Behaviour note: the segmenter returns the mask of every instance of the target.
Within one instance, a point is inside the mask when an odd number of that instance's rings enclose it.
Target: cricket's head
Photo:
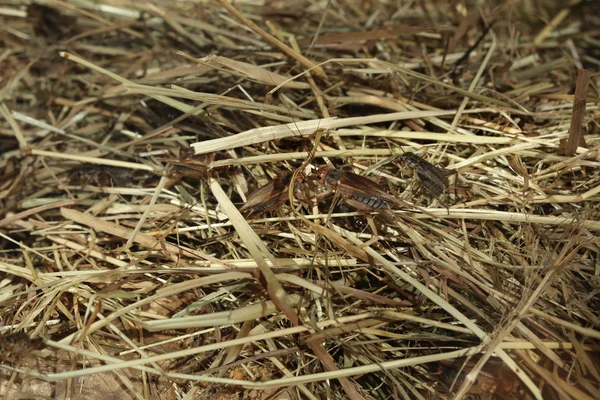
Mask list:
[[[318,169],[318,174],[320,178],[320,183],[324,185],[331,186],[335,186],[341,175],[341,171],[334,168],[329,167],[325,166],[327,167],[322,167]]]
[[[23,352],[30,346],[31,342],[28,335],[22,332],[10,334],[3,336],[0,340],[0,348],[4,354],[8,354],[17,355]]]
[[[400,156],[400,162],[403,167],[408,168],[413,168],[417,165],[419,157],[414,153],[412,152],[406,152]]]

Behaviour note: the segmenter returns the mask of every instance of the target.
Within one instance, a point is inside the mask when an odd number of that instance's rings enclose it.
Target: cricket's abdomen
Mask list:
[[[432,166],[427,166],[434,170],[431,170],[427,167],[417,172],[418,177],[421,184],[425,191],[432,195],[436,197],[441,195],[446,192],[449,186],[448,177],[443,173],[446,171],[440,171],[440,169],[436,167]]]
[[[375,196],[371,196],[353,195],[351,198],[373,209],[378,210],[385,209],[389,207],[388,202],[380,198]]]

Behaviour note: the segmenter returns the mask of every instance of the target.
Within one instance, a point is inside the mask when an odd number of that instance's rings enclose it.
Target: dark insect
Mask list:
[[[132,187],[137,185],[139,181],[156,178],[157,174],[153,172],[145,170],[138,170],[113,166],[94,164],[83,164],[72,169],[69,175],[69,183],[72,185],[86,186],[84,185],[95,185],[101,188],[120,187]]]
[[[13,334],[4,335],[0,337],[0,352],[3,357],[20,357],[32,351],[37,350],[43,347],[43,341],[40,339],[31,340],[27,334],[23,332],[11,333]]]
[[[71,184],[84,186],[90,184],[94,184],[100,187],[124,186],[130,182],[134,172],[126,168],[112,167],[104,165],[88,164],[84,164],[83,166],[77,167],[71,172],[69,180]]]
[[[194,158],[194,150],[190,147],[180,147],[180,153],[178,159],[166,159],[160,160],[171,164],[171,167],[167,170],[166,175],[174,177],[205,178],[208,174],[208,167],[215,157],[215,153],[208,154],[201,158]]]
[[[34,28],[36,35],[43,36],[53,40],[59,40],[71,35],[76,25],[76,17],[67,15],[55,8],[35,3],[31,3],[27,8],[27,17],[31,22]]]
[[[394,204],[406,207],[407,203],[384,191],[377,183],[366,177],[342,170],[325,167],[318,170],[321,178],[321,183],[338,193],[345,201],[349,205],[360,211],[380,211],[388,219],[394,219],[394,215],[390,210],[390,205]]]
[[[268,183],[258,188],[249,195],[247,201],[240,209],[241,212],[247,212],[251,215],[260,215],[267,212],[273,211],[285,204],[288,198],[288,190],[293,174],[289,172],[276,177]],[[300,199],[304,198],[303,192],[302,175],[298,174],[294,186],[294,194]]]
[[[190,147],[180,147],[178,158],[167,158],[159,160],[171,164],[166,170],[165,175],[176,181],[183,178],[200,179],[208,177],[211,171],[228,173],[231,168],[227,166],[223,167],[212,167],[212,163],[217,160],[226,158],[216,153],[211,153],[199,155],[195,155],[194,149]]]
[[[502,398],[512,398],[517,393],[519,386],[519,380],[510,370],[503,366],[497,365],[481,371],[478,375],[476,380],[468,392],[472,394],[481,394],[485,393],[492,394],[496,393]],[[461,371],[459,367],[455,366],[444,366],[440,379],[448,388],[454,384],[455,389],[464,383],[468,371]]]
[[[421,186],[428,195],[436,198],[447,192],[449,185],[448,175],[457,174],[457,171],[449,170],[437,165],[433,165],[416,154],[411,152],[406,152],[400,158],[400,163],[402,167],[412,171],[413,177],[417,179]]]

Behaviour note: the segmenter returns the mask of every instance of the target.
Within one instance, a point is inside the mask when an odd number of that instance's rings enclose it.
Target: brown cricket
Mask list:
[[[379,211],[388,219],[394,220],[395,216],[390,209],[390,204],[395,204],[407,207],[405,202],[386,192],[374,181],[366,177],[350,172],[328,167],[324,167],[319,169],[318,173],[321,178],[321,183],[334,190],[344,199],[347,204],[360,211]]]
[[[294,173],[288,172],[277,176],[272,180],[249,194],[246,203],[240,209],[241,212],[247,212],[251,215],[260,215],[277,209],[287,202],[288,196],[288,189]],[[294,192],[298,198],[303,198],[301,181],[303,177],[301,174],[297,174],[294,186]]]
[[[181,147],[178,159],[169,159],[159,160],[170,163],[171,167],[167,171],[167,175],[175,177],[204,178],[208,175],[209,164],[213,161],[216,155],[215,153],[209,153],[209,154],[199,158],[194,157],[194,150],[189,147]]]

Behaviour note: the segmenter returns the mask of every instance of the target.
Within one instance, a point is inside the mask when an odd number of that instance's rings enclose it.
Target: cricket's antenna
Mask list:
[[[284,94],[283,88],[279,88],[280,94],[279,99],[287,110],[288,114],[296,128],[296,132],[288,127],[294,136],[301,139],[304,139],[304,135],[302,135],[292,112],[290,108],[286,99],[290,99]],[[319,130],[321,117],[319,120],[316,130],[311,134],[316,134],[314,142],[308,140],[309,147],[307,152],[309,156],[303,165],[303,167],[314,160],[314,155],[316,152],[316,148],[320,139]],[[274,86],[278,86],[272,76],[269,73],[269,78],[270,78]],[[267,94],[272,96],[272,90]]]

